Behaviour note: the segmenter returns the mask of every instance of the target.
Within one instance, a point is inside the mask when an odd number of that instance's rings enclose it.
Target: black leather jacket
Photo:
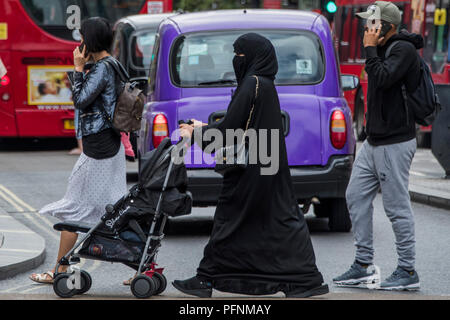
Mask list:
[[[74,71],[74,82],[72,90],[73,94],[73,100],[75,108],[79,109],[79,122],[78,126],[81,131],[82,136],[85,136],[100,132],[111,127],[110,122],[106,119],[106,115],[101,107],[102,104],[112,120],[117,99],[116,90],[116,75],[114,69],[104,60],[113,58],[107,57],[96,62],[87,75],[81,72]]]

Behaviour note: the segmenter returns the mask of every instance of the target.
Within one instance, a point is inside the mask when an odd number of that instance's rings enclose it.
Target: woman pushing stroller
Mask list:
[[[257,164],[249,164],[245,169],[225,174],[221,191],[215,213],[212,233],[195,276],[183,281],[177,280],[172,283],[176,288],[184,293],[200,297],[210,297],[213,288],[226,292],[256,295],[266,295],[282,291],[289,297],[306,297],[328,293],[328,286],[323,284],[323,279],[315,264],[315,257],[307,225],[295,199],[287,159],[286,147],[283,135],[279,135],[279,170],[273,175],[261,175],[262,164],[258,158]],[[275,51],[270,41],[258,34],[248,33],[238,38],[234,44],[235,55],[233,63],[238,85],[223,121],[207,125],[194,120],[194,125],[180,124],[181,136],[197,138],[209,129],[219,129],[224,136],[227,129],[245,129],[247,124],[258,133],[259,129],[282,131],[281,110],[274,82],[278,67]],[[202,130],[201,134],[192,133],[197,130]],[[203,148],[202,143],[194,140]]]

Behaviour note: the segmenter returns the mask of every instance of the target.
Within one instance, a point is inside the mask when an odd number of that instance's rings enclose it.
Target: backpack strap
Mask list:
[[[116,59],[114,57],[110,57],[104,60],[104,61],[112,67],[119,76],[121,80],[121,81],[125,83],[129,81],[130,78],[128,73],[121,63]]]
[[[129,76],[127,72],[119,61],[112,57],[107,57],[104,61],[113,68],[114,71],[118,74],[121,79],[122,82],[125,83],[128,81]],[[115,133],[119,136],[121,136],[121,134],[119,130],[114,126],[112,117],[114,116],[107,113],[104,104],[100,104],[100,108],[104,118],[110,125],[110,126]],[[116,80],[116,84],[117,86],[117,82]],[[119,94],[117,94],[118,98]]]
[[[385,58],[386,60],[389,56],[391,52],[393,47],[398,43],[401,41],[399,40],[395,40],[397,41],[393,41],[388,47],[385,53]]]

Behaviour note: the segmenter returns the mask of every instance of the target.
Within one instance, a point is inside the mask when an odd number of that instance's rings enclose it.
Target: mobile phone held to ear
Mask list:
[[[85,43],[83,42],[82,42],[79,47],[80,54],[81,53],[82,53],[85,47]],[[84,56],[86,59],[88,55],[87,49]]]
[[[385,36],[392,28],[392,26],[389,22],[383,21],[382,20],[381,25],[380,38]]]

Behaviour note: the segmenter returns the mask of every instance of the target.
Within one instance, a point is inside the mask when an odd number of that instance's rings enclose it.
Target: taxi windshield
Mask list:
[[[151,30],[147,30],[136,34],[132,37],[130,42],[131,58],[131,63],[132,67],[136,70],[147,70],[150,68],[151,60],[153,49],[155,42],[156,33],[156,29]]]

